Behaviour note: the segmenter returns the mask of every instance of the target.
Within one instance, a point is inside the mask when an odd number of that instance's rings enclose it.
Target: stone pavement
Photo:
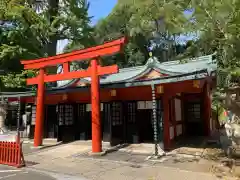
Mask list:
[[[25,169],[18,169],[6,166],[0,165],[0,179],[9,180],[44,180],[57,180],[51,176],[48,175],[41,172],[29,171]]]
[[[101,180],[112,180],[113,178],[117,180],[147,180],[151,179],[168,180],[180,180],[178,179],[185,180],[211,180],[224,179],[213,175],[205,173],[197,172],[186,171],[175,168],[160,166],[141,165],[136,166],[135,164],[114,161],[108,160],[102,160],[90,158],[80,158],[76,159],[66,158],[60,158],[58,159],[54,159],[47,161],[42,161],[41,163],[31,167],[30,168],[56,173],[60,172],[67,175],[72,175],[81,177],[85,177],[86,179]],[[226,178],[230,180],[234,178]]]
[[[205,173],[198,171],[191,171],[190,166],[196,165],[196,168],[199,167],[195,162],[188,162],[189,169],[185,170],[176,166],[171,166],[166,163],[162,162],[147,161],[147,155],[136,155],[118,151],[110,153],[105,156],[101,157],[89,157],[87,153],[89,150],[89,144],[80,144],[75,142],[49,149],[47,149],[26,155],[25,157],[29,169],[53,173],[61,173],[69,176],[89,179],[104,180],[116,179],[117,180],[151,180],[149,179],[158,180],[206,180],[210,180],[225,179],[222,177],[218,177],[214,175],[209,173]],[[228,178],[224,178],[228,180],[233,180],[234,178],[226,177]]]

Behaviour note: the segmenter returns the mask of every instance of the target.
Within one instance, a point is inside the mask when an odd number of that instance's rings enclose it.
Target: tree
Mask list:
[[[96,24],[95,29],[94,35],[96,43],[98,44],[115,39],[116,39],[122,36],[128,36],[129,34],[128,28],[128,24],[133,13],[132,10],[131,5],[125,4],[117,4],[109,15],[105,18],[101,20]],[[103,63],[107,65],[109,64],[116,63],[121,67],[123,67],[139,65],[143,64],[146,60],[148,55],[147,47],[147,43],[148,43],[146,38],[140,34],[139,35],[128,39],[128,43],[125,48],[123,54],[119,54],[113,57],[109,58],[105,58],[103,59]]]
[[[219,1],[209,0],[202,0],[198,1],[194,0],[190,0],[189,7],[194,9],[192,16],[193,19],[192,24],[193,30],[198,32],[199,36],[199,50],[205,53],[207,50],[211,52],[216,52],[216,59],[218,66],[217,74],[218,86],[216,91],[213,97],[216,99],[225,101],[220,101],[221,105],[235,113],[235,114],[240,115],[239,110],[239,90],[240,60],[240,49],[239,51],[240,43],[240,38],[239,34],[240,30],[240,1],[230,0]],[[232,96],[233,93],[236,96]]]
[[[217,59],[219,70],[227,73],[233,75],[239,74],[240,60],[239,42],[240,18],[240,2],[233,0],[218,1],[210,0],[202,0],[198,1],[192,0],[189,5],[190,8],[194,9],[192,17],[195,21],[190,22],[195,32],[198,32],[199,36],[199,50],[203,52],[209,51],[210,52],[217,52]]]
[[[195,10],[193,14],[195,20],[194,24],[200,33],[201,38],[207,36],[211,43],[211,48],[218,52],[218,63],[219,67],[226,68],[239,67],[239,52],[237,47],[239,40],[239,34],[240,24],[239,26],[240,18],[240,2],[233,0],[217,1],[209,0],[211,1],[204,0],[199,1],[192,1],[191,5]]]
[[[0,17],[1,21],[0,38],[1,42],[0,47],[0,60],[1,58],[0,68],[8,71],[8,75],[2,77],[5,86],[12,87],[22,87],[24,84],[24,80],[20,81],[17,79],[25,77],[28,73],[24,72],[21,73],[22,69],[19,59],[34,59],[47,56],[56,55],[56,49],[57,41],[63,39],[68,39],[72,42],[80,42],[85,46],[89,46],[89,42],[88,40],[91,35],[92,28],[89,26],[90,18],[87,13],[89,5],[85,0],[66,0],[60,1],[56,0],[54,1],[50,0],[42,2],[41,6],[36,6],[36,1],[24,0],[2,0],[0,6]],[[13,77],[16,77],[15,81]]]
[[[185,45],[178,43],[178,37],[185,32],[186,28],[183,28],[188,18],[184,16],[182,5],[177,6],[170,1],[160,1],[146,0],[142,1],[118,1],[118,3],[112,11],[109,16],[99,21],[95,28],[95,37],[97,42],[102,42],[108,40],[114,39],[120,36],[127,35],[129,38],[129,42],[124,50],[125,56],[119,56],[119,55],[112,59],[105,59],[105,63],[116,63],[122,67],[140,65],[144,64],[148,58],[148,55],[150,48],[154,55],[157,56],[160,61],[165,61],[173,59],[175,57],[185,49]],[[170,11],[173,13],[165,13]],[[175,14],[177,17],[173,18]]]

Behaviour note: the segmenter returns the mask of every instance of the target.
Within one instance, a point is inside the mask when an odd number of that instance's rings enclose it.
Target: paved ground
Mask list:
[[[197,158],[193,159],[192,156],[185,156],[175,157],[167,156],[159,160],[151,161],[148,160],[148,155],[144,154],[140,155],[132,154],[125,152],[118,151],[110,153],[105,156],[99,157],[92,157],[88,156],[89,146],[85,143],[74,142],[74,143],[67,144],[26,155],[25,158],[27,161],[28,168],[31,170],[46,171],[57,174],[60,173],[71,177],[68,179],[78,178],[83,179],[110,180],[114,179],[119,180],[147,180],[151,179],[168,180],[214,180],[223,179],[222,174],[219,177],[210,173],[204,173],[211,167],[207,163]],[[235,178],[228,177],[224,179],[231,180]]]
[[[24,169],[17,169],[1,165],[0,166],[0,179],[9,180],[44,180],[54,180],[56,179],[52,177],[41,172],[37,172],[31,171]]]

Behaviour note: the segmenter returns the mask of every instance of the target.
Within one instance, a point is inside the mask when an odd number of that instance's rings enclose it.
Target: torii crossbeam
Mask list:
[[[120,52],[123,46],[126,42],[126,38],[122,38],[117,40],[103,44],[98,46],[76,51],[70,53],[62,54],[50,57],[38,59],[39,60],[23,60],[20,62],[24,65],[24,69],[39,69],[39,73],[36,77],[27,79],[27,85],[31,85],[38,84],[37,95],[37,105],[36,120],[34,136],[34,146],[36,147],[42,145],[43,134],[44,102],[44,83],[70,79],[87,77],[91,77],[91,92],[92,114],[92,152],[97,153],[102,151],[100,112],[99,86],[99,76],[118,72],[118,66],[116,65],[101,67],[98,63],[98,58],[102,56],[111,55]],[[87,59],[91,59],[91,66],[87,70],[75,71],[69,72],[69,63],[73,61],[83,61]],[[56,66],[62,64],[63,66],[63,73],[59,74],[49,75],[45,74],[45,68],[51,66]]]

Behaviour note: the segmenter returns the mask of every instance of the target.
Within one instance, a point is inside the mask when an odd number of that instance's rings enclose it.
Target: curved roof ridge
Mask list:
[[[137,66],[124,68],[120,68],[119,71],[119,72],[132,71],[137,70],[143,68],[144,68],[145,65],[141,66]]]
[[[189,58],[186,58],[182,59],[183,61],[186,60],[188,61],[186,63],[182,63],[184,64],[198,61],[209,61],[211,59],[212,61],[212,56],[215,54],[211,54],[209,55],[201,56]],[[169,61],[161,63],[160,64],[168,66],[166,65],[173,65],[180,64],[181,60],[172,60],[174,61]]]

